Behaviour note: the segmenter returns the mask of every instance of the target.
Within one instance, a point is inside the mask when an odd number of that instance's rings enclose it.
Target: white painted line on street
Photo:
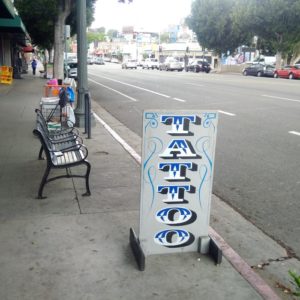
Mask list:
[[[265,97],[270,98],[284,100],[284,101],[299,102],[300,104],[300,100],[287,98],[274,96],[270,95],[262,95],[262,97]]]
[[[149,92],[150,93],[151,93],[167,98],[171,98],[169,97],[171,96],[167,95],[153,91],[154,90],[151,90],[137,86],[127,83],[117,80],[108,77],[102,76],[96,75],[98,74],[88,73],[94,76],[102,78],[113,81],[114,82],[116,82],[127,86],[134,87],[134,88]]]
[[[117,93],[135,102],[139,101],[138,100],[129,96],[114,89],[100,83],[94,80],[90,79],[87,79],[90,81],[96,84],[104,87]]]
[[[209,226],[209,233],[217,242],[223,253],[223,254],[236,270],[247,280],[264,299],[280,300],[280,299],[263,279],[242,259],[238,253],[233,250],[230,246],[213,228]],[[141,166],[142,160],[138,153],[124,140],[104,121],[95,113],[93,113],[95,117],[104,127],[124,148],[137,162]]]
[[[129,154],[136,160],[138,164],[141,164],[141,158],[138,154],[126,141],[121,138],[119,134],[114,131],[109,125],[94,112],[93,113],[93,114],[96,120],[98,120],[110,134],[114,137],[116,141],[118,141]]]
[[[218,110],[219,113],[224,114],[230,116],[235,116],[237,115],[229,112],[228,112],[220,110]]]
[[[300,132],[294,131],[289,131],[288,133],[300,136]]]
[[[197,84],[189,83],[183,83],[186,85],[190,85],[194,86],[203,87],[204,85]]]
[[[179,98],[172,98],[175,100],[181,102],[185,102],[187,101]]]

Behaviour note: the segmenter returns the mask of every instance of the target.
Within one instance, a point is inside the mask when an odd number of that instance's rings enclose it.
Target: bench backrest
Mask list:
[[[36,135],[39,139],[42,145],[47,158],[47,160],[51,161],[51,155],[50,153],[53,149],[52,144],[48,138],[46,133],[45,132],[43,128],[39,122],[37,122],[36,127],[37,128],[33,130],[34,135]]]

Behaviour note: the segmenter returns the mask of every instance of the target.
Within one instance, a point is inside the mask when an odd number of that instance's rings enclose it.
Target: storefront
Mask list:
[[[0,66],[9,66],[13,67],[14,73],[14,78],[20,78],[20,71],[21,73],[20,62],[22,49],[28,45],[30,39],[25,27],[21,19],[15,12],[14,6],[10,0],[0,0]]]

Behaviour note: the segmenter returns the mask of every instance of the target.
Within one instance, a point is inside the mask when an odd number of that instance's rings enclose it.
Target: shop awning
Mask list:
[[[27,35],[28,35],[24,24],[19,16],[14,16],[16,17],[12,19],[6,18],[0,18],[0,32],[19,33],[23,33]]]
[[[15,10],[13,4],[11,0],[0,0],[0,18],[14,18],[15,16]]]

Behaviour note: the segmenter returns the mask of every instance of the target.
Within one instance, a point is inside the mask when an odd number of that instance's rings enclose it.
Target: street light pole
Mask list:
[[[85,95],[88,94],[87,73],[87,50],[86,27],[86,0],[76,0],[77,20],[77,44],[78,72],[77,77],[78,75],[78,89],[77,106],[75,110],[76,122],[77,127],[85,127]]]

